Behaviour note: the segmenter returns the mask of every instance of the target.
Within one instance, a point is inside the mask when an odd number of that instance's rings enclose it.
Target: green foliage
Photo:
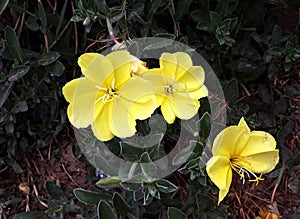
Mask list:
[[[243,115],[251,127],[258,127],[262,130],[270,131],[276,138],[283,162],[287,164],[288,174],[295,178],[287,185],[291,192],[299,193],[299,180],[294,177],[295,171],[299,169],[299,154],[294,154],[285,143],[295,129],[295,122],[291,116],[300,105],[291,101],[300,97],[300,88],[297,83],[289,84],[289,76],[293,81],[294,63],[299,63],[300,52],[299,41],[299,31],[285,31],[271,19],[273,6],[264,1],[236,0],[171,0],[81,1],[57,1],[57,9],[50,8],[49,1],[14,1],[2,0],[0,4],[1,25],[0,32],[0,170],[9,165],[17,173],[24,172],[24,154],[46,147],[57,136],[65,134],[67,125],[66,112],[66,102],[62,99],[61,88],[66,82],[80,75],[76,63],[78,55],[87,51],[97,51],[114,45],[108,33],[110,30],[120,42],[136,37],[155,36],[176,40],[189,45],[197,50],[207,60],[221,80],[226,100],[223,109],[228,109],[228,123],[235,124]],[[62,218],[70,212],[78,218],[168,218],[172,219],[189,218],[226,218],[230,213],[224,206],[218,207],[211,197],[215,190],[207,177],[205,166],[207,159],[206,142],[211,126],[211,117],[209,112],[199,110],[200,119],[193,124],[182,122],[184,128],[189,132],[199,136],[198,141],[191,141],[185,148],[181,149],[171,162],[176,165],[186,161],[180,169],[167,179],[155,179],[150,176],[158,169],[154,161],[166,155],[166,148],[177,135],[178,121],[167,127],[166,137],[159,133],[147,135],[152,125],[137,122],[144,137],[142,141],[135,144],[129,141],[109,142],[108,147],[114,154],[133,163],[123,166],[120,170],[114,169],[104,155],[97,154],[94,158],[95,167],[112,176],[102,178],[89,189],[77,188],[71,193],[52,182],[47,182],[46,189],[50,197],[46,201],[48,210],[25,212],[13,216],[12,218],[40,218],[46,215],[51,218]],[[188,197],[178,195],[182,186],[177,178],[178,173],[184,180]],[[13,204],[17,204],[22,201],[16,198],[0,204],[0,211]],[[163,48],[166,42],[162,41],[148,46],[147,49]],[[201,105],[202,109],[211,107],[205,99]],[[96,142],[91,142],[86,138],[86,144],[97,146]],[[136,175],[135,170],[141,170],[141,174]],[[284,82],[280,82],[280,78],[284,78]],[[77,205],[78,200],[83,204]]]

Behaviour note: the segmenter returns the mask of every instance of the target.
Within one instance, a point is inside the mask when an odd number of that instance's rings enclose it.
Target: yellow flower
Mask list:
[[[167,53],[163,53],[160,58],[160,68],[150,70],[143,75],[143,77],[151,82],[154,88],[154,92],[156,95],[157,107],[161,106],[161,111],[165,119],[169,124],[173,123],[176,117],[183,119],[190,119],[196,114],[200,106],[198,99],[207,96],[208,92],[206,87],[203,85],[205,77],[203,68],[200,66],[193,66],[191,58],[187,53],[181,52],[177,52],[173,54]]]
[[[145,119],[151,116],[156,107],[155,98],[151,83],[140,77],[131,77],[131,55],[125,50],[113,52],[106,56],[95,53],[86,53],[79,57],[78,62],[82,72],[85,77],[75,79],[67,83],[63,88],[63,94],[69,103],[67,112],[70,122],[77,128],[85,128],[91,125],[94,133],[97,138],[103,141],[111,140],[114,136],[125,138],[132,136],[136,131],[136,119]]]
[[[262,131],[250,131],[243,117],[239,122],[238,126],[231,126],[226,128],[218,134],[213,144],[212,151],[213,157],[208,162],[206,168],[208,175],[214,184],[220,189],[219,194],[219,199],[218,204],[222,201],[228,192],[232,179],[232,169],[239,174],[244,183],[247,176],[250,181],[258,182],[262,180],[261,175],[274,169],[279,160],[279,151],[276,147],[276,141],[270,134]],[[261,174],[258,176],[254,173]]]

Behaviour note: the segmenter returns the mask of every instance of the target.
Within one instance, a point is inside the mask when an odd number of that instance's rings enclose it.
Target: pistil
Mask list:
[[[260,174],[259,178],[257,175],[243,165],[247,164],[249,165],[250,163],[244,157],[238,156],[234,156],[234,157],[230,159],[230,165],[232,169],[240,175],[240,178],[243,182],[244,185],[246,178],[245,173],[249,179],[249,183],[250,182],[256,182],[256,185],[258,185],[259,181],[263,180],[265,179],[261,178],[262,174]],[[256,178],[254,179],[250,179],[251,178],[250,174],[251,175]]]

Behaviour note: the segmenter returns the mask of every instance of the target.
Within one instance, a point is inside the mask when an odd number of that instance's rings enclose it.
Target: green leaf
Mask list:
[[[141,188],[142,185],[143,187],[143,182],[147,182],[148,180],[144,175],[140,174],[138,175],[136,175],[129,179],[121,182],[120,185],[125,189],[129,191],[135,191]]]
[[[111,199],[111,195],[109,193],[103,192],[96,192],[88,190],[85,190],[81,188],[77,188],[73,190],[73,192],[76,198],[80,201],[86,204],[98,205],[96,204],[98,204],[100,200],[104,200],[108,201]]]
[[[13,216],[11,219],[39,219],[43,218],[46,214],[42,212],[38,211],[30,211],[28,212],[23,212]]]
[[[113,175],[113,176],[117,175],[118,172],[117,171],[113,166],[109,164],[107,160],[102,156],[99,154],[95,155],[94,154],[94,159],[95,167],[100,170],[102,170],[105,174],[109,175]]]
[[[239,88],[238,83],[236,79],[231,79],[233,80],[228,81],[224,87],[223,89],[226,101],[228,101],[230,105],[233,105],[237,98],[238,98],[239,94]]]
[[[5,38],[8,49],[11,55],[21,63],[23,62],[22,59],[22,53],[18,39],[16,34],[14,30],[14,29],[9,26],[6,26],[5,31]]]
[[[51,71],[50,73],[56,76],[60,76],[64,73],[65,67],[60,61],[56,61],[53,65],[50,71]]]
[[[229,2],[228,0],[222,0],[218,1],[218,3],[215,10],[216,10],[216,11],[222,18],[226,16],[227,14],[227,13]]]
[[[7,6],[9,2],[9,0],[0,0],[0,17],[1,15]]]
[[[145,4],[144,9],[145,15],[147,19],[147,20],[151,19],[151,18],[156,12],[160,6],[162,1],[163,0],[148,0],[144,2],[146,3]]]
[[[216,34],[216,37],[218,41],[219,45],[223,45],[226,41],[224,36],[222,35]]]
[[[47,19],[45,11],[42,3],[41,0],[38,0],[38,17],[40,18],[41,24],[41,29],[42,33],[46,33],[47,27]]]
[[[214,209],[216,206],[215,201],[213,199],[206,195],[200,194],[198,194],[198,201],[199,211],[208,211]]]
[[[175,166],[181,165],[187,161],[188,159],[192,154],[195,147],[197,143],[196,141],[190,141],[189,145],[180,150],[174,157],[172,161],[172,165],[177,165]]]
[[[96,185],[106,187],[110,187],[119,186],[119,185],[121,181],[120,177],[116,176],[112,177],[110,177],[99,180],[96,184]]]
[[[144,151],[145,150],[138,145],[135,145],[134,143],[122,141],[123,142],[120,142],[121,155],[128,161],[134,162],[135,161],[139,160],[141,156]]]
[[[209,21],[206,14],[204,14],[201,10],[197,9],[191,12],[191,16],[193,19],[194,20],[199,23],[201,22],[205,22],[203,21],[207,22]]]
[[[203,22],[199,22],[196,27],[197,29],[210,32],[213,32],[214,30],[210,22],[206,21],[201,21]]]
[[[116,209],[117,213],[121,214],[122,216],[126,216],[128,213],[132,211],[132,208],[119,193],[115,192],[113,196],[113,200],[112,198],[114,208]]]
[[[173,41],[168,39],[164,40],[160,40],[159,42],[155,42],[149,45],[147,45],[142,49],[146,51],[152,50],[155,50],[165,48],[171,46]]]
[[[268,53],[272,55],[278,56],[284,53],[284,49],[279,47],[274,47],[269,49],[268,48],[267,53]]]
[[[29,72],[30,68],[29,66],[21,65],[19,66],[17,66],[11,69],[8,75],[8,81],[16,81],[23,77],[24,76]]]
[[[219,27],[220,27],[222,23],[222,19],[219,14],[213,11],[211,11],[210,14],[211,23],[214,30],[215,30]]]
[[[117,216],[111,206],[105,201],[101,200],[98,205],[97,211],[98,217],[98,219],[118,219]]]
[[[0,86],[0,108],[2,107],[8,97],[12,90],[13,84],[15,83],[11,82],[6,82],[5,84],[1,85]]]
[[[49,181],[46,182],[46,187],[47,191],[51,197],[57,200],[63,200],[63,201],[67,200],[67,198],[63,190],[57,185],[53,182]]]
[[[198,181],[202,186],[206,187],[207,185],[207,178],[205,174],[202,176],[198,176]]]
[[[178,209],[173,207],[169,207],[168,210],[167,215],[168,213],[168,219],[186,219],[188,218],[182,211]]]
[[[292,39],[289,39],[288,43],[289,42],[294,46],[298,44],[298,37],[295,35],[294,35],[290,38]]]
[[[51,52],[46,53],[42,55],[41,56],[38,60],[37,62],[39,65],[46,66],[56,61],[60,56],[61,55],[57,52],[49,51]]]
[[[148,153],[149,152],[144,152],[141,156],[140,161],[140,165],[143,173],[147,178],[151,178],[151,176],[155,174],[157,171],[157,167],[151,159]]]
[[[155,186],[160,192],[167,193],[173,192],[177,190],[177,186],[176,186],[172,183],[164,179],[159,179],[155,181]]]
[[[190,5],[192,1],[193,0],[180,0],[177,5],[176,10],[176,14],[175,12],[176,19],[177,21],[181,20],[184,15],[188,12]]]
[[[290,70],[291,66],[292,66],[292,62],[285,62],[284,65],[285,72],[288,72],[286,71]]]
[[[210,114],[207,112],[205,112],[197,123],[199,124],[200,134],[199,132],[200,140],[204,141],[209,135],[211,127],[211,123]]]

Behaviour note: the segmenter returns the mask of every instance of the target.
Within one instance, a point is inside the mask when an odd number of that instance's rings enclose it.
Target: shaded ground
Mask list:
[[[23,200],[15,205],[13,204],[6,208],[4,213],[9,216],[25,211],[28,206],[30,210],[46,210],[45,201],[42,201],[49,198],[49,195],[46,190],[46,182],[49,181],[54,182],[58,185],[60,185],[63,190],[71,190],[79,187],[84,188],[88,188],[88,183],[85,177],[89,174],[88,167],[76,159],[75,158],[72,149],[72,144],[66,142],[65,144],[57,145],[40,150],[33,151],[32,154],[25,154],[25,160],[22,166],[25,171],[21,174],[17,174],[9,167],[4,170],[1,174],[0,181],[4,181],[5,177],[7,184],[1,186],[5,186],[6,192],[10,194],[10,199],[17,197]],[[26,194],[19,189],[20,184],[24,187],[29,186],[30,190],[30,194],[29,201],[26,200]],[[0,202],[5,202],[6,200],[0,200]],[[40,197],[39,201],[36,197]],[[55,156],[54,153],[58,153]]]

